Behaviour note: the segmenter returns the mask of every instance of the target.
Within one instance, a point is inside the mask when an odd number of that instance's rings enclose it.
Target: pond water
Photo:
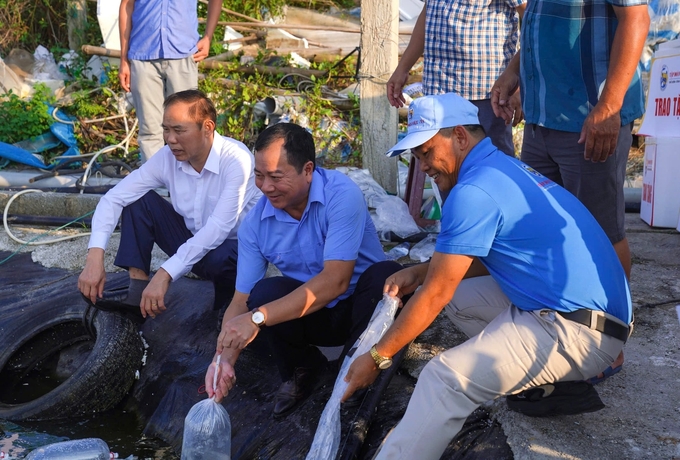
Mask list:
[[[144,436],[135,414],[119,409],[115,409],[101,414],[94,414],[90,417],[77,419],[43,422],[23,422],[19,424],[0,419],[0,449],[12,458],[23,458],[33,449],[56,442],[93,437],[99,438],[105,441],[112,452],[117,453],[122,460],[133,456],[139,459],[160,459],[175,460],[179,458],[166,444],[157,439]]]

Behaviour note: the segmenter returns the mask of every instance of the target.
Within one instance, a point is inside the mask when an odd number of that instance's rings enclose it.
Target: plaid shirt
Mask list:
[[[524,114],[526,122],[561,131],[580,132],[586,117],[597,102],[609,67],[611,47],[618,22],[612,6],[626,7],[647,4],[647,0],[530,0],[525,13],[522,27],[520,56],[521,90]],[[630,123],[643,114],[643,95],[638,67],[626,94],[620,114],[622,126]]]
[[[425,95],[454,92],[470,100],[489,99],[492,86],[516,52],[518,39],[519,19],[515,9],[527,0],[428,0],[426,6],[425,44],[424,51],[423,91]]]

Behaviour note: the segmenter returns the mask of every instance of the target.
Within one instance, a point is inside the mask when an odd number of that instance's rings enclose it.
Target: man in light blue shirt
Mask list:
[[[216,350],[222,357],[223,367],[216,392],[218,402],[231,388],[235,378],[233,367],[241,350],[262,332],[277,363],[282,382],[274,403],[273,415],[281,416],[290,412],[310,394],[319,372],[327,361],[316,346],[344,346],[343,357],[365,329],[382,294],[385,278],[402,268],[398,263],[387,261],[359,187],[341,172],[316,168],[314,143],[311,134],[297,124],[281,123],[268,128],[258,138],[255,145],[255,168],[256,184],[265,195],[249,213],[239,229],[239,257],[235,295],[225,314]],[[265,278],[267,266],[271,263],[282,272],[282,276]],[[208,393],[212,397],[213,364],[206,375]]]
[[[162,129],[163,101],[173,93],[198,87],[198,63],[209,55],[211,38],[217,25],[221,11],[221,0],[209,0],[205,34],[200,40],[198,35],[197,0],[121,0],[119,12],[119,26],[121,49],[119,79],[123,90],[131,92],[139,124],[138,142],[143,163],[164,146]]]

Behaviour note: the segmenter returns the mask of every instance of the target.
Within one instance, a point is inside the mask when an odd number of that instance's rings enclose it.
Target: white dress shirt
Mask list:
[[[193,235],[162,266],[174,280],[189,272],[195,263],[201,260],[206,253],[222,244],[227,239],[236,239],[239,225],[245,215],[261,196],[254,179],[254,156],[243,143],[215,133],[212,147],[203,170],[198,174],[187,161],[177,161],[167,144],[138,169],[134,171],[101,198],[92,220],[92,233],[87,248],[95,247],[105,249],[119,219],[123,208],[139,199],[149,191],[162,187],[168,188],[173,209],[183,217],[186,225]]]

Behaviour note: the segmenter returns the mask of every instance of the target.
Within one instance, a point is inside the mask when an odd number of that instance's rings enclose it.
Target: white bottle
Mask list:
[[[56,443],[48,445],[35,449],[27,456],[25,460],[108,460],[118,458],[118,455],[110,452],[108,445],[103,440],[96,438],[87,438],[76,440]]]

